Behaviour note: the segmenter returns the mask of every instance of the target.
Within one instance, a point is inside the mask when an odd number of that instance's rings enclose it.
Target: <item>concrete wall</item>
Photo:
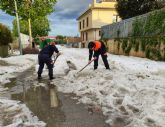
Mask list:
[[[113,53],[111,54],[121,55],[129,55],[123,52],[125,51],[123,51],[120,43],[120,47],[118,50],[118,43],[113,40],[115,39],[109,39],[107,43],[108,45],[108,52]],[[137,52],[132,48],[129,54],[130,57],[131,56],[140,57],[145,58],[146,57],[145,52],[141,51],[140,48],[140,44],[139,46],[139,51]],[[162,41],[160,48],[161,54],[163,56],[165,52],[164,50],[165,46]]]
[[[111,38],[108,42],[108,52],[113,53],[111,54],[122,55],[129,55],[127,54],[125,54],[121,47],[121,44],[119,50],[118,48],[118,43],[116,42],[112,39]],[[131,56],[141,57],[145,57],[145,53],[139,50],[138,52],[134,51],[134,49],[131,49],[130,53],[129,54]]]
[[[24,48],[28,46],[29,46],[30,42],[29,44],[29,36],[21,33],[20,36],[21,34],[21,38],[22,48]],[[19,49],[19,41],[17,37],[10,45],[11,45],[13,49]]]
[[[117,13],[115,9],[98,9],[100,8],[96,9],[98,8],[92,10],[92,27],[95,28],[100,28],[105,25],[113,23],[113,16],[116,15],[117,15]]]
[[[29,46],[30,42],[29,44],[29,36],[21,33],[21,35],[20,33],[22,46],[24,48],[28,46]]]

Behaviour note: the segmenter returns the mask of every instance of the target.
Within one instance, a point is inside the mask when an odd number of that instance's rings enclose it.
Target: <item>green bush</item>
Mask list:
[[[56,44],[66,44],[66,41],[62,40],[56,40],[56,42],[55,40]]]
[[[157,60],[165,61],[165,10],[161,11],[157,11],[152,13],[147,16],[147,18],[136,18],[132,25],[132,32],[128,38],[116,38],[115,41],[117,41],[118,47],[117,45],[118,51],[122,48],[123,52],[127,54],[125,55],[129,55],[129,53],[131,50],[132,49],[137,52],[140,50],[145,53],[146,57],[150,59]],[[162,45],[164,48],[164,49],[162,49]]]
[[[11,32],[6,26],[1,23],[0,24],[0,45],[9,45],[7,44],[12,43],[13,40]]]

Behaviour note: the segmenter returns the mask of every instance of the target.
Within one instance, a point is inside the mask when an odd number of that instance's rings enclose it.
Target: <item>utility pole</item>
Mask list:
[[[31,24],[31,20],[29,16],[28,20],[29,28],[29,39],[30,47],[32,47],[32,33]]]
[[[29,30],[29,39],[30,47],[32,47],[32,32],[31,25],[31,21],[30,12],[29,14],[28,20]],[[26,0],[27,4],[27,9],[30,9],[32,5],[32,2],[34,1],[30,0]]]
[[[20,29],[19,19],[18,14],[17,4],[16,0],[14,0],[15,8],[16,17],[17,23],[17,28],[19,39],[19,45],[20,55],[22,55],[22,46],[21,42]]]

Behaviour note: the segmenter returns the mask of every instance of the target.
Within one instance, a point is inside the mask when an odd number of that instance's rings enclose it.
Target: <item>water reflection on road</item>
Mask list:
[[[19,100],[23,101],[35,115],[37,115],[39,119],[45,122],[46,122],[48,127],[61,127],[62,122],[66,121],[65,120],[65,116],[64,113],[61,109],[62,103],[59,103],[58,107],[56,108],[52,108],[51,105],[51,100],[50,91],[53,90],[55,91],[55,88],[50,88],[40,86],[38,87],[34,87],[27,90],[26,93],[14,94],[12,95],[12,99]]]
[[[94,112],[91,116],[89,113],[86,106],[82,104],[77,104],[76,105],[77,101],[70,98],[74,96],[73,95],[57,92],[56,87],[51,87],[53,86],[49,84],[48,77],[44,80],[44,79],[40,82],[36,80],[34,75],[35,69],[31,68],[19,75],[14,79],[12,79],[12,82],[5,85],[5,87],[9,87],[9,95],[6,96],[8,96],[12,99],[16,100],[20,100],[21,102],[26,104],[27,106],[33,113],[36,116],[47,124],[47,127],[110,127],[103,121],[105,121],[105,117],[103,116],[101,112],[95,113]],[[53,85],[57,85],[59,84],[55,84]]]

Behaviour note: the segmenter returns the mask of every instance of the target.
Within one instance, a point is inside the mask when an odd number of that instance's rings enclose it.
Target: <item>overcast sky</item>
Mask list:
[[[73,36],[77,36],[79,34],[78,29],[78,27],[76,19],[80,14],[88,8],[88,5],[93,1],[91,0],[58,0],[58,1],[55,7],[55,12],[53,13],[48,17],[50,22],[51,32],[50,31],[49,35],[62,35]],[[5,24],[11,28],[12,30],[12,22],[15,17],[10,16],[6,14],[0,10],[0,22]]]

